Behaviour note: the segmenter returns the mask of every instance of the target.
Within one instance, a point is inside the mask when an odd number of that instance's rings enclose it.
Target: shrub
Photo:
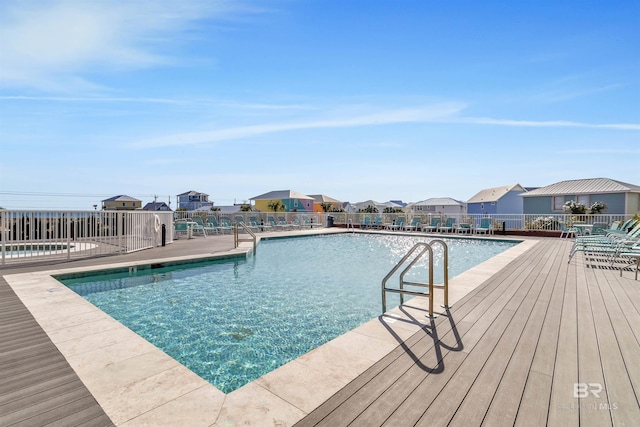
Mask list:
[[[572,200],[570,201],[565,202],[564,206],[564,210],[571,213],[572,214],[585,214],[586,212],[586,208],[584,204]]]
[[[590,213],[593,214],[600,214],[604,212],[607,208],[606,204],[596,201],[591,205],[590,209]]]

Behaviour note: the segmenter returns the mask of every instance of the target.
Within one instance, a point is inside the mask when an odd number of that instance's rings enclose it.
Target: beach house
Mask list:
[[[503,214],[523,214],[523,199],[519,196],[527,190],[519,184],[512,184],[493,188],[489,188],[482,190],[476,194],[467,201],[467,214],[482,214],[486,215]]]
[[[209,209],[213,207],[213,202],[209,202],[209,195],[207,194],[195,191],[190,191],[177,195],[177,209],[191,211],[196,210],[200,208],[209,208]]]
[[[287,212],[314,212],[314,198],[292,190],[275,190],[249,199],[254,202],[254,209],[263,212],[272,212],[276,211]]]
[[[606,209],[601,213],[632,215],[640,211],[640,186],[606,178],[592,178],[588,179],[582,179],[561,181],[556,183],[520,194],[523,199],[523,208],[524,214],[558,214],[565,213],[564,206],[566,202],[571,201],[583,204],[586,208],[586,213],[589,213],[590,207],[596,202],[604,203]]]

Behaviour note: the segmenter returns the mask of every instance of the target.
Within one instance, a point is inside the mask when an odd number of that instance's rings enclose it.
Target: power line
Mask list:
[[[53,193],[39,192],[17,191],[0,191],[0,195],[25,196],[65,197],[85,197],[89,198],[104,197],[113,197],[113,194],[93,194],[71,193]],[[132,197],[148,197],[153,198],[155,194],[133,194]]]

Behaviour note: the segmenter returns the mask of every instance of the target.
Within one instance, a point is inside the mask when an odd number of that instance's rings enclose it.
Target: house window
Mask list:
[[[492,204],[490,205],[495,206],[496,204],[496,202],[494,201],[490,203]]]
[[[589,207],[590,205],[589,201],[590,199],[589,195],[578,195],[577,197],[577,201],[578,203],[582,203],[585,207]]]
[[[294,208],[297,208],[298,206],[298,199],[294,199]]]
[[[564,196],[554,196],[553,199],[553,210],[556,211],[562,211],[564,210],[564,206],[565,200]]]
[[[480,209],[483,210],[484,210],[485,206],[484,207],[484,203],[481,203],[480,205]]]

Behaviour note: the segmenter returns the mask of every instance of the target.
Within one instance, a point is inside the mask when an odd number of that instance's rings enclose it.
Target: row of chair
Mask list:
[[[229,218],[224,217],[219,220],[214,216],[210,215],[206,217],[206,223],[201,216],[193,216],[192,218],[176,220],[174,224],[174,230],[177,236],[184,234],[188,237],[196,235],[201,235],[205,237],[212,234],[220,234],[233,233],[234,225]],[[310,218],[306,217],[298,217],[294,218],[293,222],[288,222],[284,216],[278,217],[277,221],[272,215],[268,217],[266,222],[253,216],[248,218],[248,223],[243,216],[237,216],[234,223],[243,224],[252,231],[257,232],[262,232],[276,230],[280,231],[322,227],[323,223],[315,222]]]
[[[612,266],[616,262],[632,259],[636,262],[638,254],[640,254],[640,222],[632,219],[623,223],[616,221],[602,233],[586,235],[587,234],[576,235],[575,240],[571,248],[569,256],[569,262],[578,251],[592,256],[602,258]]]
[[[493,234],[494,230],[491,218],[482,218],[479,226],[469,223],[457,223],[454,217],[447,218],[443,225],[441,222],[441,218],[437,217],[431,218],[430,224],[422,224],[422,219],[415,216],[409,224],[405,224],[405,217],[398,217],[393,223],[382,223],[382,217],[378,217],[372,222],[371,217],[365,217],[360,225],[360,229],[382,229],[392,231],[412,231],[454,233],[479,234]]]

